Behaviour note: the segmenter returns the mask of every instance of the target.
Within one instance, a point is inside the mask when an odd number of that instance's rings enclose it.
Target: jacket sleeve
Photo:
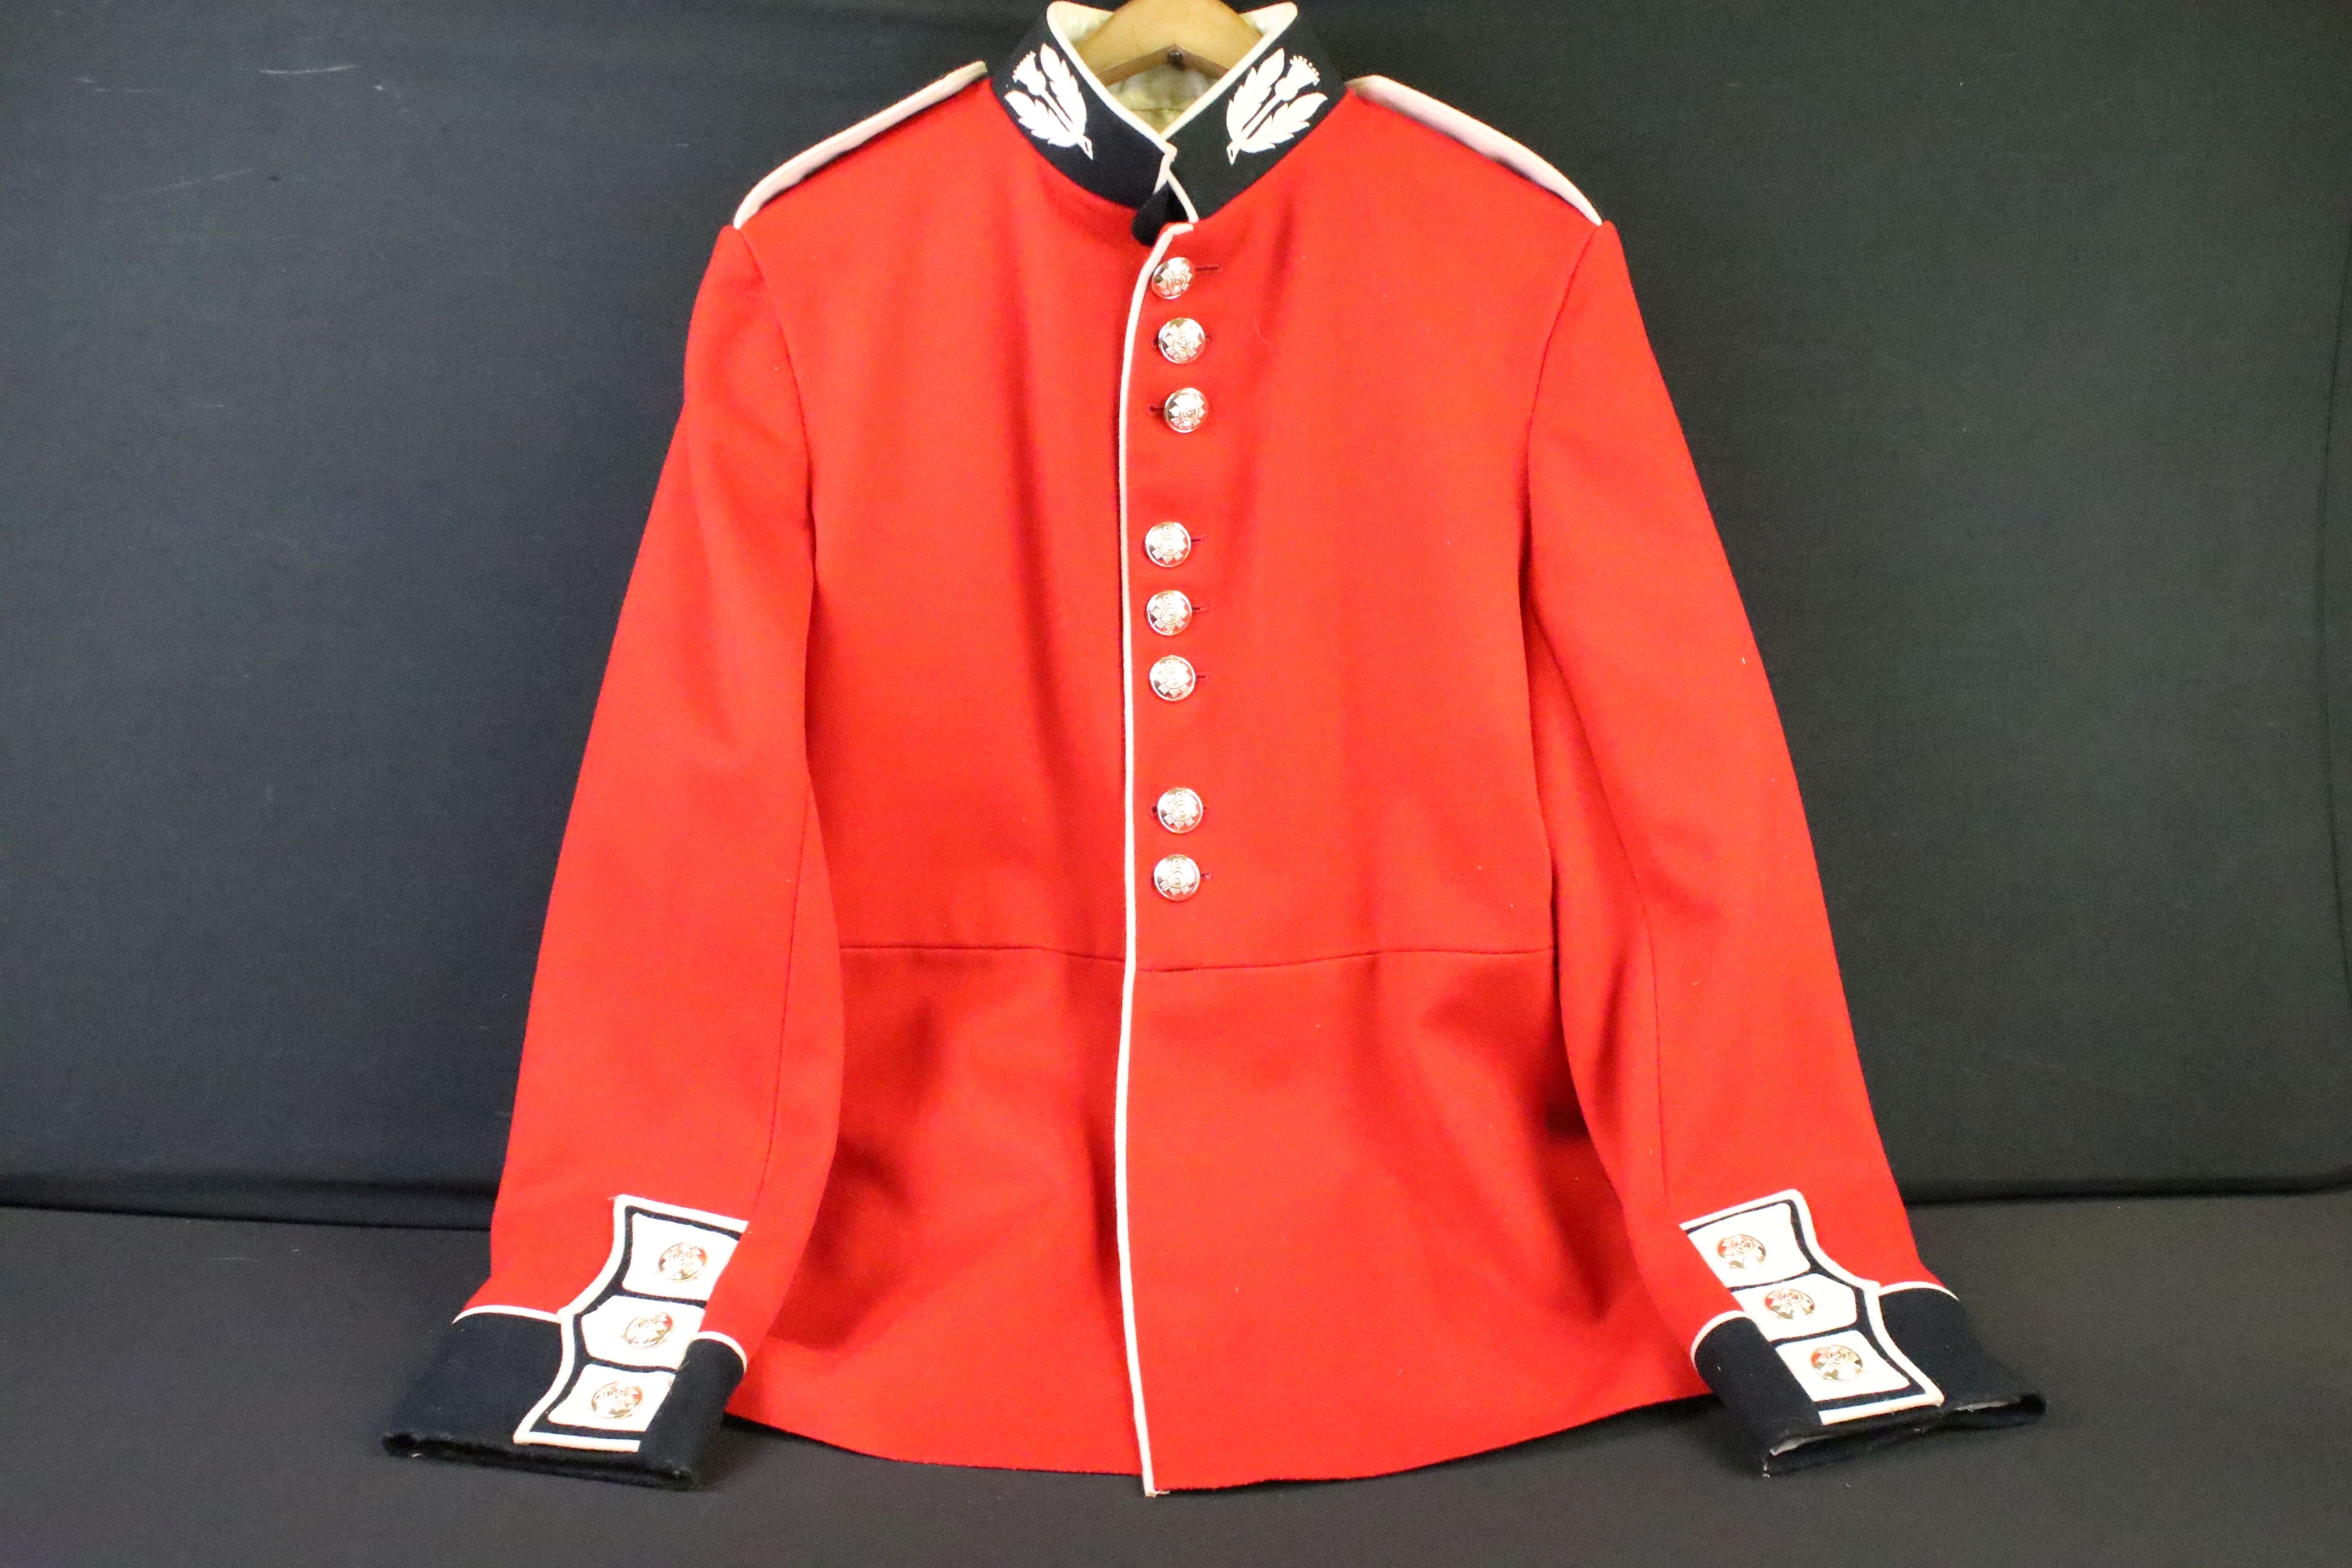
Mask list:
[[[1956,1299],[1922,1267],[1878,1137],[1853,1044],[1800,795],[1764,669],[1637,311],[1616,230],[1604,225],[1587,240],[1552,328],[1530,430],[1527,608],[1539,775],[1552,849],[1563,1031],[1589,1126],[1619,1197],[1640,1271],[1664,1321],[1747,1432],[1762,1469],[1773,1473],[1940,1425],[2032,1420],[2042,1400],[1979,1349]]]
[[[454,1323],[384,1438],[394,1451],[560,1470],[658,1485],[693,1485],[698,1455],[775,1314],[811,1226],[836,1131],[842,1043],[839,955],[804,746],[804,664],[814,584],[806,454],[793,369],[751,251],[733,229],[723,232],[693,310],[683,404],[619,619],[557,868],[534,982],[509,1148],[491,1230],[491,1275]]]

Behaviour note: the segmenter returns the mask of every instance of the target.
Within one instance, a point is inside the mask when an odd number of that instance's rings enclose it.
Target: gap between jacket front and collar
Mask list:
[[[1087,67],[1077,49],[1112,13],[1055,0],[1019,44],[992,84],[998,99],[1047,161],[1076,184],[1135,211],[1134,237],[1148,245],[1161,224],[1180,218],[1197,220],[1220,209],[1293,151],[1337,100],[1342,81],[1295,4],[1276,4],[1244,14],[1260,36],[1252,50],[1183,107],[1164,130],[1154,130]]]

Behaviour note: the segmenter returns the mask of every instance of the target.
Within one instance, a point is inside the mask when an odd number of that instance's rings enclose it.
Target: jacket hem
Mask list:
[[[1664,1385],[1628,1397],[1609,1397],[1568,1405],[1530,1420],[1506,1423],[1468,1438],[1432,1444],[1400,1442],[1378,1456],[1338,1462],[1270,1461],[1223,1472],[1213,1467],[1171,1467],[1162,1433],[1153,1477],[1155,1496],[1172,1491],[1216,1490],[1264,1483],[1360,1479],[1404,1473],[1499,1450],[1569,1432],[1628,1412],[1696,1397],[1707,1392],[1694,1377],[1688,1386]],[[1141,1469],[1132,1450],[1117,1458],[1073,1457],[1051,1463],[1006,1455],[1002,1447],[932,1439],[915,1430],[879,1431],[804,1408],[795,1410],[772,1392],[738,1399],[727,1413],[740,1421],[865,1456],[901,1462],[1002,1470],[1139,1477]]]

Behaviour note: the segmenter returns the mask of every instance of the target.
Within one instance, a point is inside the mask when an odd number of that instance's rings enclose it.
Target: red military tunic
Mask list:
[[[1380,78],[1343,85],[1289,5],[1251,14],[1262,42],[1172,125],[1150,123],[1088,73],[1072,47],[1104,14],[1055,5],[992,83],[974,65],[778,170],[721,235],[692,319],[683,410],[620,622],[551,900],[487,1281],[394,1426],[395,1448],[684,1484],[720,1409],[871,1454],[943,1463],[1136,1473],[1150,1490],[1391,1472],[1717,1388],[1774,1468],[1937,1424],[2025,1417],[2039,1402],[1985,1356],[1916,1254],[1865,1100],[1799,795],[1762,667],[1637,314],[1618,240],[1560,175],[1497,132]]]

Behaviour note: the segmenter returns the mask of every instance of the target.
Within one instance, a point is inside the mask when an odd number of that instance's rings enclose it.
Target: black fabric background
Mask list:
[[[539,921],[611,627],[675,407],[685,317],[713,237],[745,189],[783,157],[972,58],[997,58],[1031,18],[1023,5],[140,0],[0,9],[0,1201],[461,1225],[480,1220],[498,1169]],[[1531,6],[1309,0],[1340,66],[1417,85],[1534,145],[1622,226],[1646,313],[1771,671],[1808,805],[1866,1066],[1890,1152],[1912,1195],[2309,1184],[2352,1169],[2352,1031],[2332,811],[2352,797],[2352,363],[2338,362],[2352,196],[2352,13],[2336,0],[1953,0]]]

